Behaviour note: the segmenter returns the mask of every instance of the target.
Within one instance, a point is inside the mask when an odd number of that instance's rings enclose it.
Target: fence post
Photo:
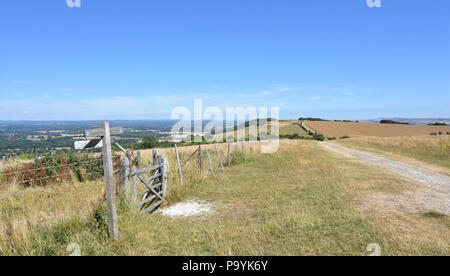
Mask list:
[[[213,169],[211,160],[208,148],[206,148],[206,151],[209,165],[211,173],[213,174],[211,175],[214,175],[214,171]]]
[[[165,198],[167,193],[168,176],[167,171],[167,160],[165,156],[161,156],[160,160],[161,164],[162,185],[162,197]]]
[[[201,145],[199,145],[199,152],[198,155],[199,153],[198,157],[199,167],[200,174],[203,174],[203,161],[202,152]]]
[[[100,125],[104,128],[103,145],[103,160],[104,174],[105,186],[107,202],[109,229],[110,234],[113,239],[118,239],[118,225],[116,205],[114,193],[114,179],[113,172],[112,153],[111,146],[110,127],[108,122],[105,122]]]
[[[158,152],[156,149],[154,149],[152,150],[153,160],[153,164],[156,164]]]
[[[137,177],[134,175],[133,175],[136,171],[136,167],[134,164],[131,168],[131,173],[133,176],[131,178],[131,186],[132,200],[135,205],[137,202],[137,181]]]
[[[222,160],[218,149],[217,144],[215,145],[216,151],[218,156],[222,171],[224,171],[224,168]]]
[[[141,152],[139,151],[137,151],[137,167],[140,168],[141,168]]]
[[[228,155],[227,166],[229,167],[231,164],[231,143],[228,143]]]
[[[183,185],[183,179],[181,166],[180,161],[178,149],[176,144],[174,145],[176,154],[177,162],[179,173],[180,184]]]
[[[120,181],[122,189],[124,190],[127,197],[130,198],[130,193],[129,176],[130,166],[130,162],[128,158],[124,156],[123,155],[120,159],[121,168],[120,175]]]

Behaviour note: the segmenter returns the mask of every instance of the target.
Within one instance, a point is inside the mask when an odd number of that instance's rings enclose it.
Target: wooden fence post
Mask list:
[[[231,143],[228,143],[228,155],[227,166],[229,167],[231,164]]]
[[[221,167],[222,171],[224,171],[224,168],[222,160],[218,149],[217,144],[215,146],[218,157]]]
[[[139,151],[137,151],[137,160],[136,158],[137,162],[137,167],[140,168],[141,168],[141,152]]]
[[[124,156],[123,155],[120,159],[121,169],[120,174],[120,178],[121,188],[124,190],[127,197],[130,198],[130,189],[129,180],[130,162],[128,158]]]
[[[208,148],[206,148],[206,151],[209,165],[211,173],[213,174],[211,175],[214,175],[214,171],[213,169],[211,160]]]
[[[179,173],[180,184],[183,185],[183,179],[181,165],[179,155],[178,149],[176,144],[174,145],[176,154],[177,162]]]
[[[165,198],[167,193],[168,176],[167,167],[167,160],[165,156],[161,156],[160,160],[161,164],[161,168],[162,190],[162,197]]]
[[[199,147],[199,151],[198,156],[199,168],[200,174],[203,174],[203,162],[202,149],[200,144]]]
[[[103,160],[104,174],[105,186],[107,202],[109,229],[110,234],[113,239],[118,239],[119,232],[118,231],[118,225],[116,205],[114,193],[114,182],[113,169],[112,156],[110,130],[109,122],[105,122],[100,125],[104,128],[103,145]]]
[[[132,201],[135,205],[137,202],[137,182],[137,178],[134,174],[136,171],[136,167],[134,164],[131,169],[131,176],[132,174],[131,181],[131,185]]]

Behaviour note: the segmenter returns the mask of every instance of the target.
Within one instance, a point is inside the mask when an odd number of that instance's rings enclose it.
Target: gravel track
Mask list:
[[[372,154],[354,150],[328,142],[324,142],[320,144],[327,149],[341,154],[347,157],[364,161],[369,163],[386,169],[394,173],[420,183],[431,189],[425,196],[424,194],[413,196],[416,200],[420,201],[424,208],[425,209],[432,209],[450,213],[450,177],[446,175],[427,169],[401,162],[392,160]]]

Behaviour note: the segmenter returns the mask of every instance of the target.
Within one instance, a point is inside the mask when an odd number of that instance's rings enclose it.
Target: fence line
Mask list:
[[[4,195],[0,195],[0,200],[5,199],[11,197],[16,197],[16,196],[25,194],[32,193],[37,191],[49,189],[61,186],[67,185],[71,185],[77,182],[78,181],[71,180],[67,182],[56,183],[49,185],[43,186],[36,188],[26,188],[22,191]],[[94,178],[98,178],[103,176],[103,174],[93,175]],[[68,173],[71,174],[73,173]]]
[[[0,177],[5,176],[16,174],[24,173],[29,172],[39,171],[44,170],[57,168],[66,167],[82,164],[88,163],[92,163],[97,161],[101,161],[103,159],[101,158],[97,158],[99,159],[94,159],[67,164],[52,166],[39,168],[33,169],[21,170],[13,172],[0,174]]]
[[[38,178],[28,179],[30,180],[25,180],[20,182],[10,183],[0,185],[0,188],[13,186],[16,185],[24,184],[33,182],[40,181],[48,179],[56,178],[67,175],[71,175],[75,172],[67,172],[65,173],[57,174],[55,175]],[[93,170],[103,168],[103,166],[99,166],[99,167],[90,168],[88,169]]]
[[[112,196],[112,200],[116,199],[120,189],[125,191],[142,213],[152,213],[158,209],[162,204],[167,196],[168,178],[168,169],[167,158],[159,153],[158,150],[153,150],[153,165],[145,168],[140,168],[140,152],[137,153],[138,158],[134,158],[134,154],[132,154],[119,145],[119,149],[125,153],[125,156],[115,156],[108,160],[113,161],[120,157],[120,162],[113,162],[113,173],[117,177],[113,177],[111,187],[112,189],[115,181],[115,196]],[[61,179],[62,182],[36,188],[31,187],[14,193],[4,195],[0,195],[0,200],[38,192],[64,186],[73,185],[79,181],[73,180],[67,180]],[[180,175],[180,183],[183,184],[182,168],[197,155],[200,174],[203,174],[203,152],[201,144],[182,164],[180,158],[177,147],[175,147],[178,168]],[[86,164],[104,160],[105,155],[103,158],[99,158],[59,165],[0,174],[0,177],[4,176],[49,169],[64,168],[69,168],[76,165]],[[27,183],[31,183],[47,179],[51,179],[73,174],[76,172],[72,171],[49,176],[30,179],[15,183],[0,184],[0,188]],[[226,165],[231,166],[231,143],[228,143],[228,157],[225,165],[222,159],[216,143],[215,148],[220,166],[216,171],[224,170]],[[206,155],[210,170],[212,175],[215,174],[211,157],[213,157],[214,152],[205,147]],[[33,211],[41,212],[45,217],[46,212],[51,206],[47,208],[46,204],[42,204],[33,209],[22,207],[22,213],[29,209]],[[67,209],[67,205],[63,205],[62,210],[75,213],[76,209]],[[97,170],[104,167],[105,160],[102,165],[86,169],[90,170]],[[89,176],[95,178],[104,176],[104,170],[101,173]],[[138,184],[144,184],[144,189],[138,192],[137,189]],[[6,212],[19,212],[19,209],[14,208],[11,210],[6,210]],[[18,200],[8,203],[14,205],[23,201]],[[105,193],[102,194],[103,201],[107,198]],[[143,175],[148,173],[151,173],[147,178]],[[51,204],[59,203],[59,199]],[[113,238],[117,238],[117,235],[112,235]],[[66,196],[71,198],[71,193]],[[0,217],[3,213],[4,212],[0,212]],[[66,193],[62,195],[65,197]]]

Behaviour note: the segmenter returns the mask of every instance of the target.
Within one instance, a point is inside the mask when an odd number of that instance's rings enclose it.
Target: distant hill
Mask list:
[[[448,125],[450,124],[450,118],[379,118],[377,119],[369,120],[370,122],[374,122],[378,123],[382,120],[388,120],[397,122],[402,123],[406,123],[414,125],[425,125],[437,123],[444,123]]]

